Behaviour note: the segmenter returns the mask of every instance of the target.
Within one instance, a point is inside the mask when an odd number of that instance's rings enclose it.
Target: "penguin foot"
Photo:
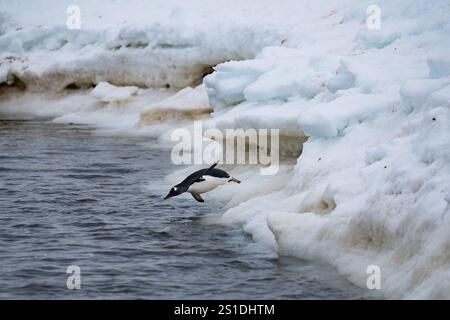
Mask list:
[[[235,182],[239,184],[241,183],[241,181],[233,177],[232,177],[227,181],[230,182]]]

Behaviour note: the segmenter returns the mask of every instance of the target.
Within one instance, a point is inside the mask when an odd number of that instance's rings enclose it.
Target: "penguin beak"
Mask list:
[[[172,195],[168,194],[163,198],[163,200],[167,200],[168,199],[172,197],[170,196]]]

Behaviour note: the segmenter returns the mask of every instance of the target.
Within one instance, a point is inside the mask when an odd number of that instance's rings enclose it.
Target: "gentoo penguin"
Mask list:
[[[205,193],[212,190],[221,185],[225,184],[229,182],[233,182],[240,183],[239,179],[232,178],[226,171],[219,169],[214,168],[218,164],[216,163],[211,166],[211,167],[199,170],[191,174],[187,177],[180,183],[170,189],[169,193],[164,197],[164,200],[168,199],[175,196],[179,195],[185,192],[190,192],[196,201],[200,202],[205,202],[199,194]]]

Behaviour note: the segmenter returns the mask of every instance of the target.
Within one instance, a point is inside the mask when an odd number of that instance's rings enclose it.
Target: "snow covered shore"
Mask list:
[[[382,293],[389,298],[450,298],[450,46],[450,1],[377,1],[381,14],[381,29],[370,29],[366,24],[369,1],[250,1],[231,6],[225,1],[157,1],[146,4],[135,1],[102,1],[95,5],[78,0],[83,13],[82,30],[68,30],[65,26],[67,2],[59,2],[50,7],[48,1],[20,1],[8,7],[3,0],[0,17],[0,113],[1,117],[46,116],[58,121],[91,123],[124,131],[161,133],[201,117],[210,128],[279,128],[284,151],[294,150],[289,156],[297,163],[287,160],[276,176],[260,176],[255,169],[242,166],[233,169],[243,182],[238,189],[225,187],[213,195],[228,200],[228,209],[220,219],[221,223],[241,223],[256,241],[264,242],[279,254],[326,261],[359,286],[366,287],[368,265],[380,266]],[[46,8],[41,17],[34,17],[29,6]],[[186,89],[171,97],[180,88],[202,83],[196,90]],[[182,105],[184,100],[185,108],[174,108],[174,104]],[[205,102],[207,92],[210,106]]]

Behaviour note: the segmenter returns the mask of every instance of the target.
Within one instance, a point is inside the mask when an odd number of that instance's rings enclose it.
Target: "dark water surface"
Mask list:
[[[168,298],[239,299],[364,298],[368,291],[354,287],[337,275],[333,268],[296,259],[275,257],[248,237],[239,226],[232,227],[206,223],[205,217],[221,214],[223,204],[211,201],[200,204],[192,199],[167,202],[160,201],[167,188],[162,179],[175,168],[170,161],[170,153],[147,138],[137,137],[122,137],[101,135],[89,127],[29,121],[0,121],[0,298],[104,298],[149,299]],[[81,268],[81,290],[69,290],[66,284],[67,277],[66,270],[72,264]]]

